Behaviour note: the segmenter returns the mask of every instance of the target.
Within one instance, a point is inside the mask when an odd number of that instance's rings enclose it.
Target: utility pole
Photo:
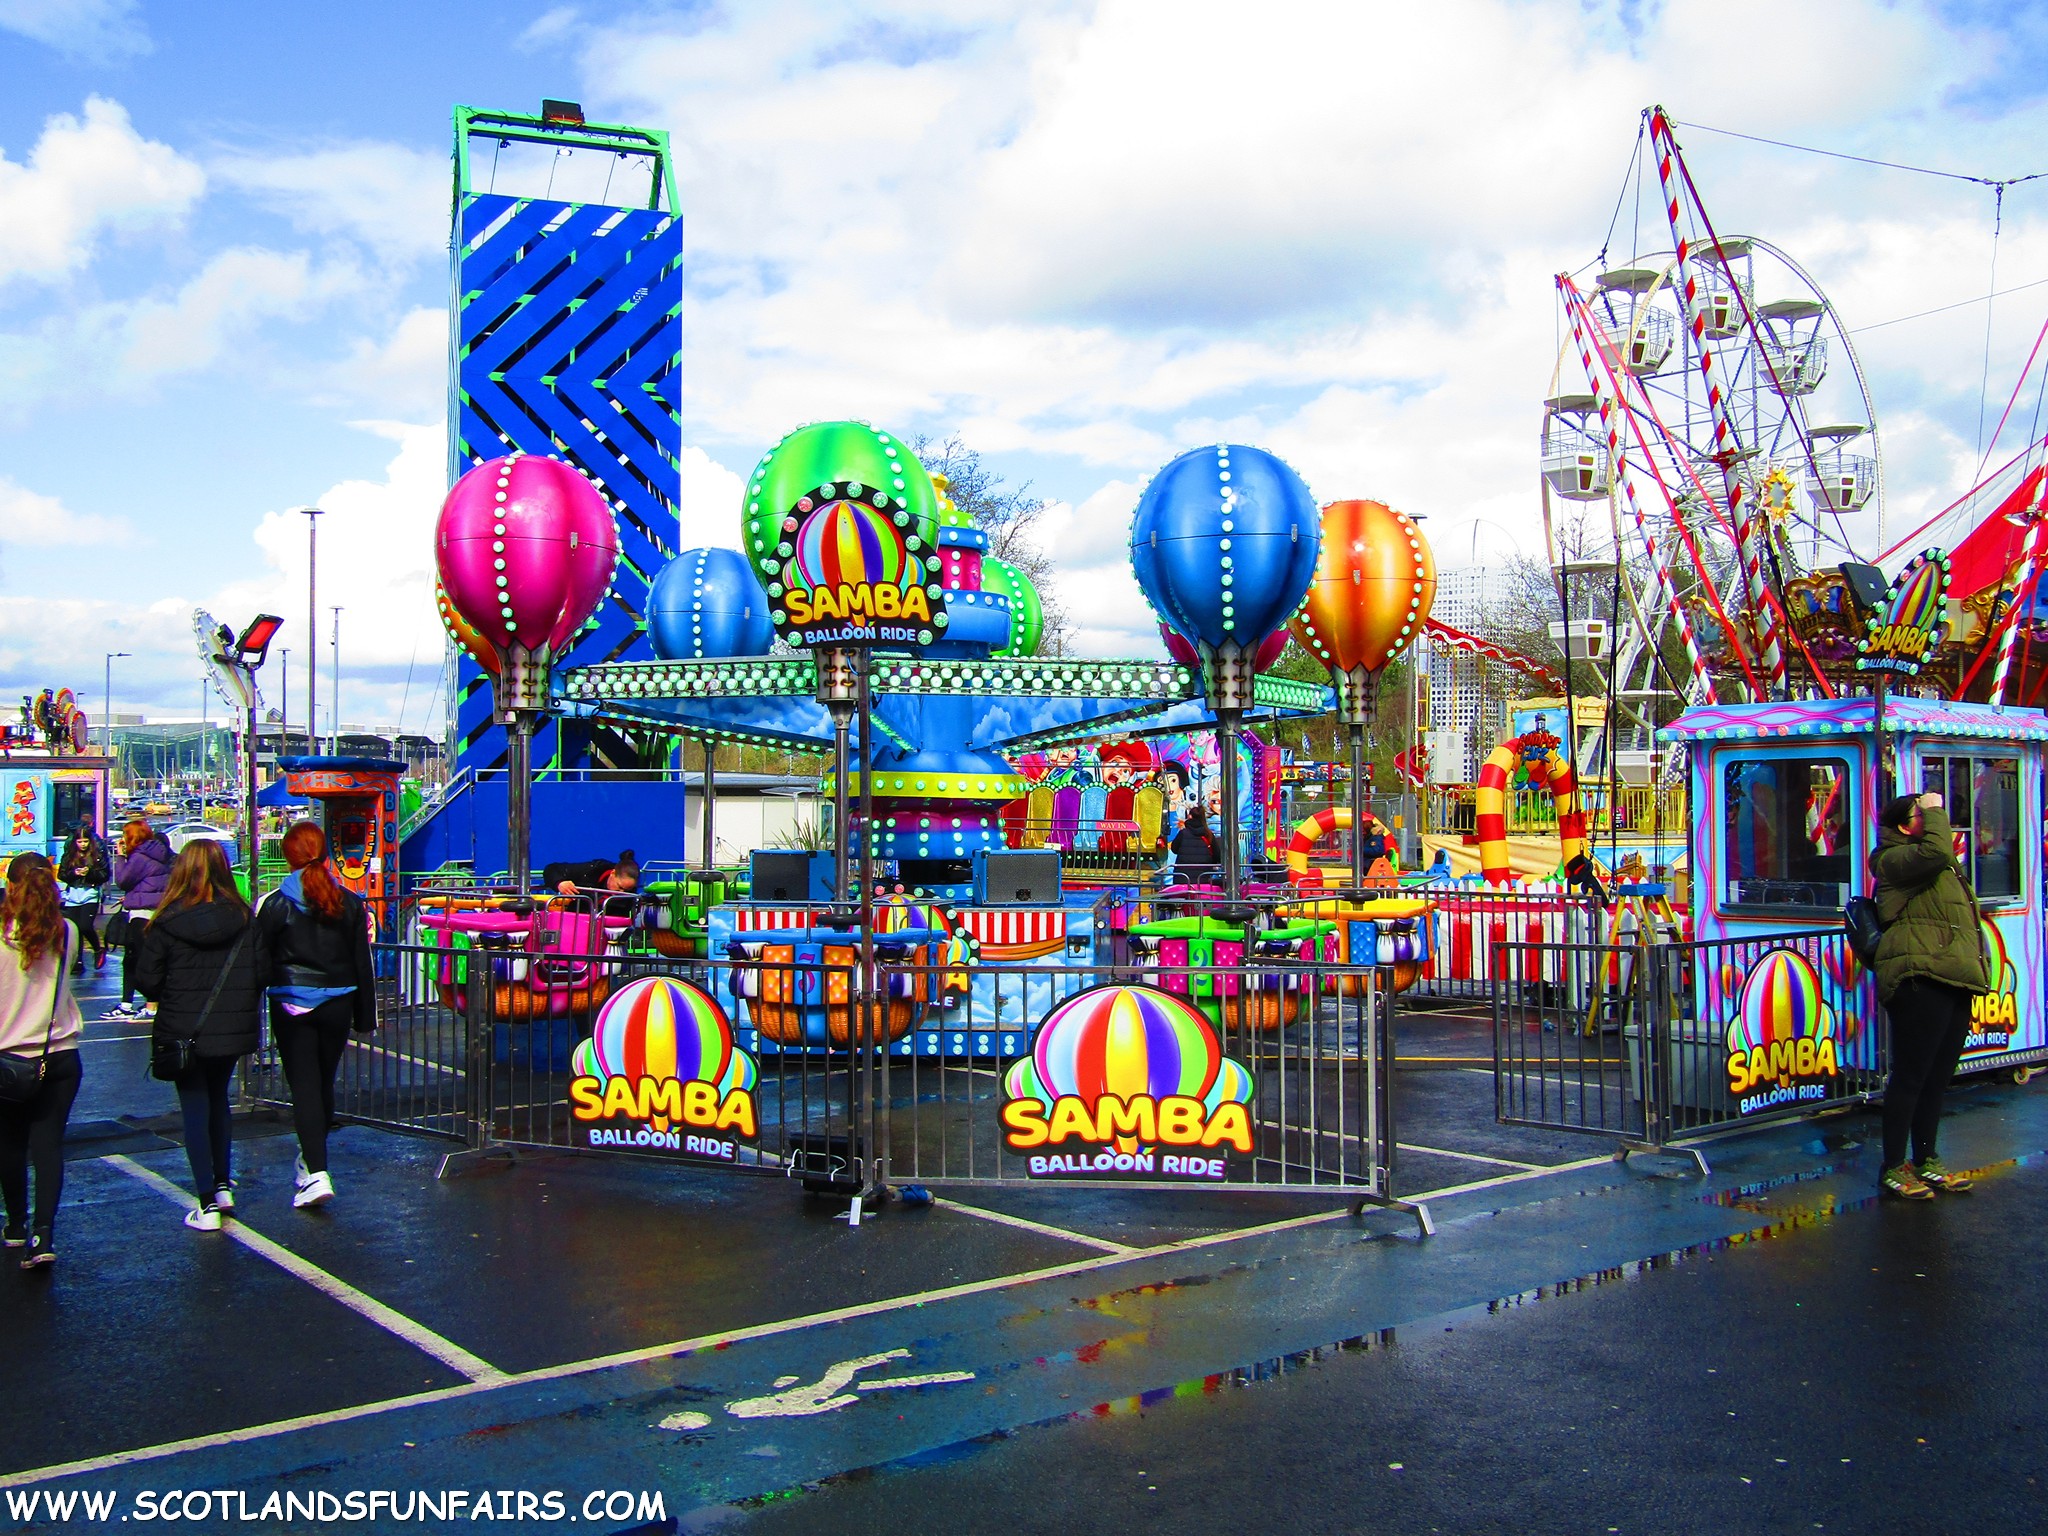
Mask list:
[[[308,702],[309,752],[317,755],[317,518],[323,511],[316,506],[302,506],[295,510],[308,517],[308,583],[308,623],[309,643],[307,652],[308,674],[307,697]]]
[[[118,652],[105,654],[105,672],[103,702],[104,738],[106,755],[111,760],[113,756],[112,743],[111,692],[111,660],[128,657],[133,653]]]
[[[333,617],[332,638],[332,697],[331,710],[332,734],[331,747],[336,756],[340,753],[339,740],[341,723],[339,705],[340,700],[339,687],[339,621],[342,608],[336,605],[332,610]]]
[[[281,648],[280,711],[280,742],[277,755],[280,759],[288,753],[289,719],[288,696],[289,664],[289,648]]]

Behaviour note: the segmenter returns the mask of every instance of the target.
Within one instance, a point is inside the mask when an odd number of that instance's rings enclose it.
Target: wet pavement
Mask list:
[[[1986,1082],[1956,1094],[1945,1138],[1950,1162],[1987,1169],[1980,1192],[1922,1208],[1876,1204],[1873,1116],[1842,1116],[1714,1144],[1709,1177],[1677,1157],[1612,1161],[1595,1141],[1494,1126],[1490,1078],[1451,1059],[1419,1062],[1398,1079],[1403,1192],[1433,1190],[1434,1238],[1400,1215],[1276,1193],[964,1189],[924,1210],[893,1205],[852,1231],[841,1203],[807,1200],[780,1180],[557,1154],[435,1178],[445,1144],[350,1126],[332,1143],[339,1199],[319,1214],[290,1208],[292,1142],[271,1119],[239,1127],[240,1232],[198,1235],[180,1225],[184,1165],[167,1090],[141,1076],[139,1025],[94,1024],[54,1275],[0,1270],[0,1355],[36,1395],[0,1394],[0,1503],[26,1489],[134,1496],[173,1486],[331,1494],[370,1489],[558,1491],[572,1513],[588,1489],[661,1493],[664,1518],[774,1530],[1206,1528],[1253,1519],[1286,1530],[1460,1531],[1897,1528],[1902,1495],[2000,1530],[2034,1493],[2042,1353],[2020,1308],[2041,1263],[2048,1093]],[[1474,1055],[1470,1025],[1447,1021],[1403,1048],[1438,1059]],[[387,1519],[344,1522],[358,1530],[424,1528]]]

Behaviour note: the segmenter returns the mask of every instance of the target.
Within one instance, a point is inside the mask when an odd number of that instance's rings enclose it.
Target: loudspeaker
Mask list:
[[[974,854],[974,898],[977,904],[991,906],[1018,905],[1059,905],[1061,901],[1061,855],[1057,850],[1009,851],[983,851]]]
[[[1881,607],[1889,595],[1890,584],[1879,567],[1855,562],[1844,562],[1839,567],[1850,595],[1859,607],[1867,614]]]
[[[772,851],[756,850],[751,853],[749,898],[754,901],[790,901],[797,902],[832,899],[831,890],[832,855],[798,851]]]

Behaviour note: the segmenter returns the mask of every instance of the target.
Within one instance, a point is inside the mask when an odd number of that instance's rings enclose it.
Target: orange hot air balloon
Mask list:
[[[437,579],[435,587],[436,607],[448,635],[477,662],[482,669],[494,677],[500,672],[500,661],[493,645],[458,613]]]
[[[1432,607],[1437,578],[1433,555],[1418,525],[1404,514],[1372,499],[1331,502],[1322,510],[1322,539],[1314,580],[1290,628],[1305,647],[1334,672],[1379,671],[1420,633]]]

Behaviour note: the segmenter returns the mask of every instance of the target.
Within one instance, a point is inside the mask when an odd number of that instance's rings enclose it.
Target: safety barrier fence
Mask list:
[[[1815,929],[1752,938],[1633,944],[1544,942],[1503,943],[1496,951],[1492,981],[1497,1115],[1503,1122],[1593,1133],[1652,1147],[1793,1118],[1868,1100],[1881,1092],[1888,1059],[1888,1026],[1869,975],[1854,962],[1841,929]]]
[[[1682,841],[1688,825],[1687,795],[1683,784],[1662,782],[1649,785],[1613,784],[1594,780],[1578,785],[1578,808],[1586,817],[1589,830],[1639,835],[1652,833]],[[1477,785],[1461,783],[1432,786],[1424,797],[1423,832],[1444,837],[1477,831]],[[1504,807],[1507,833],[1514,835],[1556,832],[1557,806],[1547,788],[1509,790]]]
[[[528,1147],[644,1156],[788,1177],[811,1189],[856,1194],[890,1183],[1043,1186],[1062,1183],[1327,1191],[1355,1201],[1394,1202],[1390,994],[1380,969],[1329,964],[1312,943],[1253,944],[1230,964],[1177,964],[1156,945],[1128,962],[949,967],[937,951],[889,946],[869,971],[843,949],[806,964],[786,945],[752,943],[736,956],[678,962],[647,953],[558,954],[484,942],[459,950],[421,944],[381,945],[380,1029],[350,1042],[336,1087],[340,1118],[452,1139],[472,1153]],[[248,1098],[282,1108],[289,1088],[267,1038],[243,1077]],[[921,1039],[944,1007],[945,1032]]]

